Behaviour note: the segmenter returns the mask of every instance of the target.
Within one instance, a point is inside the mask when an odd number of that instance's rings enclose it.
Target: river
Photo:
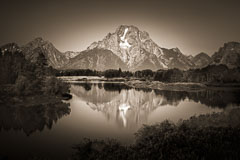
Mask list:
[[[229,107],[234,107],[239,106],[240,102],[239,96],[240,90],[226,90],[228,89],[214,90],[196,91],[192,92],[180,91],[152,90],[142,90],[131,88],[119,82],[107,82],[95,80],[96,81],[81,82],[77,81],[71,84],[71,93],[73,97],[71,100],[64,102],[70,104],[69,111],[59,111],[56,109],[48,109],[47,107],[19,108],[0,106],[0,140],[1,144],[0,149],[0,155],[6,155],[12,158],[18,158],[40,156],[50,157],[56,159],[64,159],[72,154],[72,146],[78,143],[84,138],[98,139],[113,138],[118,140],[122,143],[127,145],[134,142],[134,133],[145,124],[153,124],[161,122],[167,119],[174,122],[181,120],[187,119],[191,116],[216,112],[220,112]]]

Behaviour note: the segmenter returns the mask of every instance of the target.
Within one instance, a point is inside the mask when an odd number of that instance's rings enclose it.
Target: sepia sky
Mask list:
[[[224,43],[230,41],[240,41],[240,0],[143,0],[74,0],[59,1],[55,0],[1,0],[0,18],[1,22],[0,35],[0,45],[10,42],[15,42],[21,45],[26,43],[37,37],[41,37],[53,43],[58,50],[65,51],[71,50],[76,51],[81,51],[87,48],[92,42],[101,40],[110,32],[114,32],[119,25],[123,24],[136,26],[141,30],[147,31],[152,39],[161,47],[169,48],[178,47],[185,55],[195,55],[200,52],[205,52],[211,55]]]

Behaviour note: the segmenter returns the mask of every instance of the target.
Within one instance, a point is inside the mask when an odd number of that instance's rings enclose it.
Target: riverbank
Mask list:
[[[160,90],[181,91],[196,91],[208,89],[240,89],[240,84],[238,83],[203,83],[183,82],[169,83],[157,81],[150,80],[142,78],[125,78],[121,77],[117,78],[109,78],[94,76],[65,76],[61,77],[57,77],[60,79],[68,83],[87,83],[94,82],[115,83],[123,83],[128,86],[133,88],[140,89],[156,89]]]
[[[208,89],[219,90],[239,90],[240,88],[240,84],[236,83],[225,83],[227,84],[219,83],[214,84],[212,83],[199,83],[183,82],[169,83],[165,83],[157,81],[151,81],[130,80],[128,81],[123,82],[130,87],[138,89],[156,89],[160,90],[179,91],[189,91],[187,92],[195,91],[199,91]]]
[[[155,81],[146,81],[133,80],[129,81],[123,82],[127,85],[134,88],[139,89],[154,89],[163,90],[180,91],[193,91],[206,89],[207,87],[206,85],[199,83],[166,83]]]
[[[131,80],[128,78],[109,78],[94,76],[63,76],[61,77],[57,77],[60,79],[66,82],[71,83],[85,82],[98,81],[113,82],[125,82]]]

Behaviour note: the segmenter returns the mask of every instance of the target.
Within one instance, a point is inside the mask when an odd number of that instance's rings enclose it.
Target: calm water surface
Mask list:
[[[10,157],[21,157],[37,155],[63,159],[71,155],[72,151],[71,147],[81,141],[84,137],[91,138],[114,138],[125,144],[134,143],[134,133],[144,124],[153,124],[167,119],[176,122],[182,119],[187,119],[194,115],[204,114],[223,111],[227,106],[239,106],[240,102],[238,98],[240,91],[236,90],[210,90],[198,92],[194,92],[147,90],[138,90],[130,88],[121,83],[106,83],[100,81],[76,83],[71,85],[71,92],[73,97],[69,102],[71,108],[67,111],[59,111],[56,106],[53,110],[43,106],[39,107],[17,109],[13,107],[0,106],[0,155],[7,155]]]

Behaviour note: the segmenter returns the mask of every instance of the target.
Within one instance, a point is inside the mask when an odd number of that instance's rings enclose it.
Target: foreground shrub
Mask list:
[[[130,151],[127,147],[120,145],[117,141],[113,140],[105,140],[107,141],[101,140],[96,140],[84,139],[81,143],[75,146],[74,147],[75,151],[76,149],[77,151],[73,157],[73,159],[78,160],[95,160],[97,159],[102,160],[106,159],[107,160],[111,160],[124,159],[122,160],[128,159]]]
[[[192,159],[240,159],[240,128],[238,123],[233,123],[233,119],[237,120],[239,119],[240,109],[233,109],[230,111],[226,111],[226,113],[215,113],[211,115],[202,115],[198,117],[193,117],[188,120],[175,124],[169,121],[165,121],[161,123],[150,126],[144,125],[136,134],[136,142],[130,146],[123,146],[115,142],[110,144],[108,141],[86,140],[75,147],[76,151],[74,159],[100,159],[104,160],[113,159],[125,160],[129,159],[146,160],[155,160],[157,159],[162,160],[177,159],[181,160]],[[223,122],[223,126],[218,124]]]
[[[152,126],[146,126],[138,131],[137,136],[136,143],[134,147],[136,152],[138,153],[138,159],[236,159],[240,157],[240,134],[239,136],[240,130],[239,128],[225,127],[214,127],[192,128],[183,123],[178,126],[168,121],[166,121],[160,124]]]
[[[53,76],[46,78],[45,86],[43,90],[44,93],[50,95],[63,95],[64,93],[68,93],[69,91],[69,84],[64,83],[63,81]]]

